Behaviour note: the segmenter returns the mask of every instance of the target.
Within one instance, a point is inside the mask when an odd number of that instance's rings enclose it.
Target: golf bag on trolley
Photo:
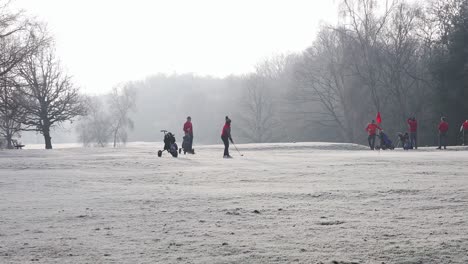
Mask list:
[[[382,131],[381,131],[378,137],[379,137],[380,141],[380,146],[375,147],[378,149],[386,150],[388,149],[392,150],[396,147],[393,144],[393,143],[386,134]]]
[[[179,149],[179,154],[183,153],[182,152],[182,150],[184,154],[188,153],[191,154],[195,154],[195,152],[193,148],[192,149],[193,136],[189,135],[186,135],[183,137],[182,148]]]
[[[177,157],[178,155],[178,147],[176,143],[175,144],[176,140],[174,134],[165,130],[162,130],[160,131],[164,133],[164,149],[158,151],[158,157],[161,157],[163,152],[166,151],[170,153],[173,157]]]

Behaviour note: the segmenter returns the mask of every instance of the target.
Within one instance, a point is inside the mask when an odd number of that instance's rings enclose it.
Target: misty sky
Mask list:
[[[230,1],[218,0],[85,0],[75,1],[53,0],[13,0],[13,6],[21,9],[47,23],[51,32],[56,38],[58,55],[77,84],[87,93],[98,94],[108,92],[114,85],[124,81],[139,79],[155,73],[180,73],[191,72],[202,75],[209,75],[222,77],[231,73],[237,74],[251,71],[256,63],[263,58],[279,53],[299,51],[310,45],[315,37],[317,26],[324,21],[334,21],[337,13],[335,0],[234,0]]]

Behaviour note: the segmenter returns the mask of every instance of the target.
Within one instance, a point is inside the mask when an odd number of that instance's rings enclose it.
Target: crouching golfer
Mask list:
[[[229,154],[229,141],[233,142],[231,135],[231,120],[227,115],[225,118],[225,124],[222,130],[221,138],[223,142],[225,147],[224,152],[224,158],[232,158]]]
[[[368,141],[370,149],[372,150],[376,149],[375,148],[376,131],[378,128],[381,132],[382,131],[382,127],[381,129],[376,123],[375,125],[375,120],[372,120],[371,123],[368,124],[366,128],[366,130],[368,133]]]

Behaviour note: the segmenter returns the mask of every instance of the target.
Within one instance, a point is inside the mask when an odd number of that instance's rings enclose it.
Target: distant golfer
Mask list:
[[[229,141],[233,142],[231,135],[231,120],[227,115],[225,118],[225,124],[222,130],[221,138],[223,142],[225,147],[224,150],[224,158],[232,158],[229,154]]]
[[[193,152],[193,147],[192,149],[193,141],[193,127],[190,116],[188,116],[186,121],[183,127],[183,130],[185,134],[187,145],[183,148],[188,152]]]
[[[460,128],[460,132],[462,133],[462,137],[463,141],[462,145],[466,146],[468,143],[468,120],[464,121],[466,122],[463,122]]]
[[[441,122],[440,122],[438,127],[439,133],[439,147],[436,149],[442,149],[442,147],[443,145],[445,150],[447,146],[447,138],[448,134],[449,126],[448,122],[447,122],[445,117],[441,117]]]
[[[370,149],[372,150],[376,149],[375,148],[376,130],[378,129],[381,131],[383,131],[381,127],[378,126],[375,122],[375,120],[372,120],[371,123],[368,124],[366,128],[366,130],[368,133],[368,141]]]
[[[417,121],[415,117],[412,117],[407,120],[407,122],[409,130],[409,139],[410,147],[417,149],[417,133],[418,125]]]

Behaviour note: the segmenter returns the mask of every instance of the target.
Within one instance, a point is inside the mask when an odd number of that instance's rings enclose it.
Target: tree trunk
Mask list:
[[[6,137],[7,145],[7,149],[13,149],[12,139],[12,135],[11,134],[7,134]]]
[[[43,132],[43,134],[45,141],[45,148],[48,149],[52,149],[52,146],[50,132],[50,128],[45,128]]]
[[[113,145],[114,149],[116,147],[117,139],[117,135],[118,131],[117,129],[114,133],[114,138]]]

